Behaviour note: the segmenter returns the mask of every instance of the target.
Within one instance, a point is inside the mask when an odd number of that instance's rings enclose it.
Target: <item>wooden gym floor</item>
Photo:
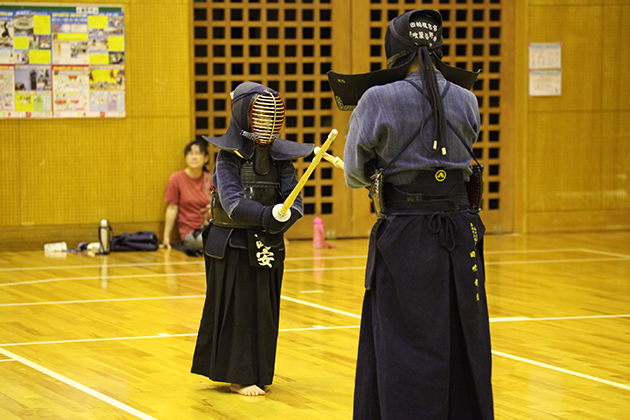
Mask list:
[[[95,257],[73,254],[46,257],[43,252],[0,252],[0,419],[236,419],[351,419],[353,386],[367,240],[336,240],[336,249],[314,250],[310,241],[291,241],[287,252],[275,381],[266,397],[245,397],[229,393],[226,385],[188,373],[205,292],[203,261],[178,252],[118,253]],[[630,232],[553,235],[490,235],[486,237],[487,285],[493,347],[493,377],[496,419],[585,419],[618,420],[630,418]]]

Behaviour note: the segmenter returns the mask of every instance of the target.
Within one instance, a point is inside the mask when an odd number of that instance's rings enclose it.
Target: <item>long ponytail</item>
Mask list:
[[[418,57],[420,68],[422,81],[427,93],[427,99],[433,110],[435,123],[433,150],[440,150],[442,154],[446,154],[446,146],[444,136],[446,132],[446,122],[444,109],[438,83],[435,72],[432,59],[427,47],[423,46],[418,49]]]

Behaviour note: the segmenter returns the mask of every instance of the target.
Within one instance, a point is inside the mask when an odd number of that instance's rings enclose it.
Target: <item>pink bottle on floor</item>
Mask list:
[[[319,217],[315,217],[313,221],[313,248],[334,248],[335,246],[328,244],[325,238],[325,232],[323,220]]]

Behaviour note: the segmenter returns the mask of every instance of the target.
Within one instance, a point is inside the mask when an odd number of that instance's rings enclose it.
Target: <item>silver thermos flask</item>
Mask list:
[[[102,219],[100,223],[99,230],[100,254],[110,254],[111,229],[109,223],[107,219]]]

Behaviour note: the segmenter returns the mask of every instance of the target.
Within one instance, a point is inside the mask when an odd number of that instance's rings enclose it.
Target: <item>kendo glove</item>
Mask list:
[[[291,209],[288,210],[284,217],[280,215],[279,211],[283,204],[277,204],[274,206],[265,206],[262,216],[262,223],[264,230],[273,235],[286,232],[301,216],[299,212],[296,210],[291,211]]]
[[[259,226],[264,228],[263,221],[263,215],[266,211],[266,207],[260,203],[253,200],[245,199],[241,199],[230,216],[234,220],[239,223],[242,223],[248,226]]]
[[[290,208],[285,216],[289,216],[287,220],[283,222],[277,219],[283,219],[279,214],[279,210],[283,204],[278,204],[274,206],[265,206],[258,202],[248,199],[241,199],[231,214],[231,218],[237,222],[252,226],[259,226],[270,235],[281,234],[290,228],[301,216],[297,210],[291,211]],[[273,208],[276,207],[276,216],[273,215]]]

